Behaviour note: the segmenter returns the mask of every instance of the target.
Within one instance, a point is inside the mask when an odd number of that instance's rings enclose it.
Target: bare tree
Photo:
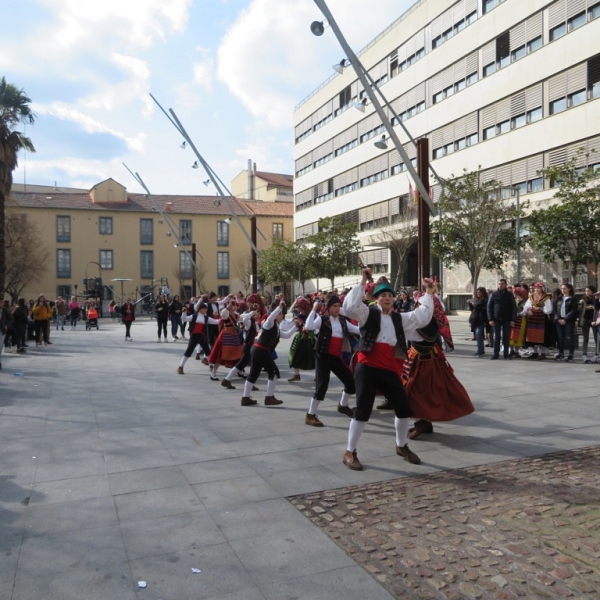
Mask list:
[[[396,218],[394,214],[394,222],[381,228],[380,232],[374,235],[369,237],[369,244],[382,246],[389,249],[393,254],[396,260],[397,266],[396,274],[392,275],[392,286],[397,287],[406,268],[407,261],[410,251],[416,240],[418,231],[417,218],[417,206],[408,200],[408,196],[402,196],[399,200],[399,213]]]
[[[188,281],[191,283],[195,279],[196,283],[197,293],[203,293],[204,289],[204,281],[207,275],[207,271],[202,264],[197,262],[195,266],[190,264],[188,269],[182,269],[180,265],[173,269],[173,274],[178,281],[180,290],[185,286]]]
[[[36,224],[28,220],[25,214],[15,214],[7,217],[5,224],[5,248],[6,256],[5,291],[11,296],[12,302],[16,303],[23,290],[29,285],[40,281],[42,275],[47,269],[47,262],[49,255],[49,251],[43,244],[43,239]]]
[[[235,265],[235,271],[237,276],[241,283],[244,290],[245,295],[248,295],[250,289],[252,284],[252,268],[251,257],[247,255],[241,255]]]

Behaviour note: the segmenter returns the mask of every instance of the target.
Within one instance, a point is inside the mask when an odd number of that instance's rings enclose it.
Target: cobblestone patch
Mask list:
[[[430,600],[492,599],[496,600],[537,599],[600,599],[600,450],[599,446],[498,463],[291,497],[290,502],[351,556],[396,598]]]

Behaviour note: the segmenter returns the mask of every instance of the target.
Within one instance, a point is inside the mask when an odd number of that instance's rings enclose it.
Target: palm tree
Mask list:
[[[31,100],[24,92],[13,85],[6,82],[5,76],[0,81],[0,298],[3,294],[5,286],[5,270],[6,266],[5,253],[5,202],[9,195],[12,187],[12,174],[18,163],[18,152],[23,149],[35,153],[35,149],[30,139],[18,131],[14,131],[14,126],[20,122],[34,124],[35,116],[29,105]]]

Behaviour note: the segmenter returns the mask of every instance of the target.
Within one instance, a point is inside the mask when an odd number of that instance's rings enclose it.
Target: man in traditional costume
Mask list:
[[[339,297],[331,296],[327,302],[327,314],[321,315],[321,302],[315,302],[305,324],[305,329],[312,332],[318,330],[315,348],[316,354],[316,389],[305,418],[305,424],[317,427],[324,427],[316,413],[321,401],[323,401],[327,391],[332,371],[345,386],[337,408],[338,412],[353,418],[354,412],[348,405],[349,397],[356,393],[355,382],[351,371],[344,361],[342,355],[343,351],[350,351],[350,334],[360,334],[359,328],[351,323],[346,317],[340,314],[341,304]]]
[[[207,357],[210,352],[207,337],[207,331],[208,325],[219,325],[220,319],[214,319],[207,316],[207,305],[200,299],[194,306],[194,313],[191,315],[183,315],[183,322],[190,322],[189,329],[190,335],[187,348],[182,358],[179,366],[177,372],[182,375],[184,374],[184,365],[191,356],[195,348],[199,345]]]
[[[370,269],[363,269],[361,283],[353,288],[345,298],[343,308],[346,316],[358,321],[362,335],[357,350],[357,363],[354,371],[357,394],[357,404],[354,418],[350,424],[347,448],[343,458],[344,465],[353,470],[363,470],[356,449],[361,435],[371,414],[377,389],[392,403],[395,413],[396,453],[415,465],[420,463],[419,457],[409,449],[407,441],[412,411],[401,380],[401,359],[405,359],[407,350],[406,340],[419,341],[423,339],[417,330],[427,325],[433,317],[433,295],[437,289],[432,280],[422,280],[427,289],[420,305],[415,311],[400,314],[393,311],[395,289],[388,283],[380,283],[371,294],[376,300],[375,307],[368,307],[363,302],[365,286],[371,275]]]

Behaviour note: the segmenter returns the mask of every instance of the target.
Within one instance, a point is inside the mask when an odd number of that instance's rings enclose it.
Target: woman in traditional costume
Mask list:
[[[517,317],[510,329],[509,341],[510,351],[510,356],[516,358],[521,358],[520,351],[524,349],[526,343],[527,323],[527,319],[523,312],[528,296],[528,291],[524,288],[516,285],[513,289],[513,293],[517,307]]]
[[[221,322],[219,326],[220,331],[211,351],[208,361],[211,368],[210,380],[214,381],[218,381],[217,372],[220,365],[230,368],[230,369],[236,365],[242,356],[242,345],[237,328],[238,315],[235,310],[236,306],[235,300],[231,300],[227,308],[223,308],[220,312]]]
[[[306,330],[304,326],[309,315],[311,306],[309,300],[300,295],[295,302],[295,307],[298,313],[294,316],[299,330],[292,340],[288,356],[289,367],[293,369],[293,376],[287,381],[292,382],[301,381],[300,370],[315,370],[315,353],[314,349],[315,341],[315,336],[313,332]]]
[[[527,329],[525,341],[534,347],[534,352],[528,357],[530,359],[546,360],[548,349],[554,342],[554,325],[551,318],[553,310],[553,304],[544,284],[540,282],[535,282],[532,286],[532,292],[523,309],[524,316],[527,316]]]

